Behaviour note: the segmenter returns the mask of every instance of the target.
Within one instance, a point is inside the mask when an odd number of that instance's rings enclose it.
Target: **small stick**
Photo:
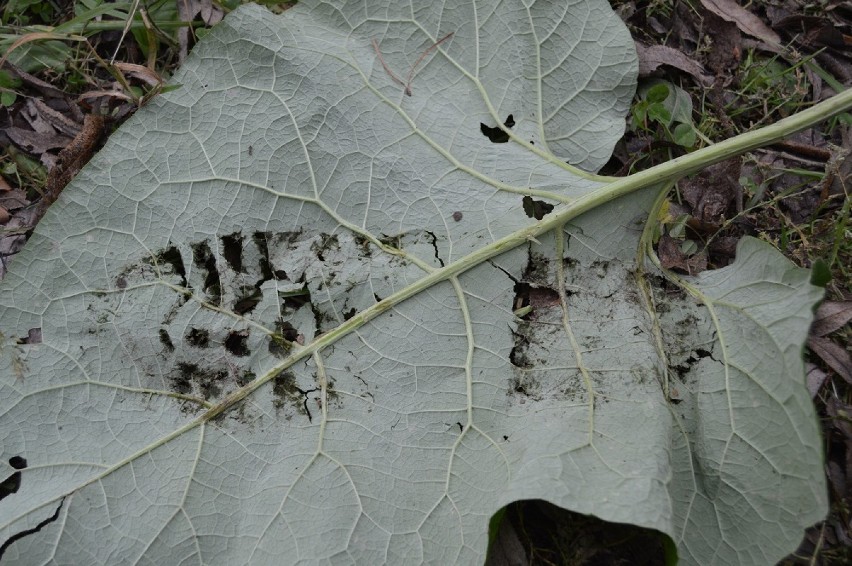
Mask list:
[[[412,96],[411,85],[416,69],[429,53],[446,40],[453,36],[454,32],[451,32],[440,39],[423,52],[411,68],[405,81],[399,78],[388,66],[383,57],[377,42],[374,38],[372,42],[373,47],[384,69],[391,78],[398,84],[404,87],[404,91],[407,96]]]
[[[454,32],[450,32],[432,45],[422,53],[410,70],[405,85],[405,95],[411,96],[412,94],[410,86],[416,69],[428,54],[446,40],[453,36]]]
[[[389,67],[384,60],[380,50],[378,44],[374,38],[372,44],[377,55],[384,69],[393,80],[400,85],[407,88],[405,83],[400,78],[395,75]]]

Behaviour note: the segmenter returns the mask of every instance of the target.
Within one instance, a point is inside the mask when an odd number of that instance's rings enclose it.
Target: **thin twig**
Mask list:
[[[405,81],[399,78],[389,67],[383,57],[376,39],[372,39],[372,44],[379,60],[387,74],[398,84],[404,88],[404,91],[407,96],[412,96],[411,85],[416,69],[429,53],[446,40],[453,36],[454,32],[451,32],[433,44],[423,52],[411,68]]]
[[[412,67],[409,72],[406,83],[404,85],[406,95],[411,96],[412,94],[410,86],[415,72],[420,63],[421,63],[428,54],[446,40],[453,36],[454,32],[450,32],[432,45],[424,51]]]
[[[380,50],[378,44],[374,38],[372,44],[377,55],[384,69],[391,78],[400,85],[407,88],[405,83],[400,78],[395,75],[389,67],[384,60]]]

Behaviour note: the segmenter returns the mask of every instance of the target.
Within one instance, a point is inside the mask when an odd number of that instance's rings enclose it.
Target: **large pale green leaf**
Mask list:
[[[504,505],[523,498],[543,498],[567,509],[660,530],[674,541],[684,563],[769,564],[794,548],[805,526],[823,517],[826,505],[816,420],[802,381],[801,347],[818,293],[806,275],[765,244],[745,239],[733,266],[679,283],[645,275],[636,252],[654,191],[617,199],[532,238],[524,238],[608,182],[564,164],[595,170],[607,160],[635,87],[636,64],[630,36],[606,3],[596,1],[528,2],[362,3],[303,3],[279,17],[251,5],[236,11],[202,41],[174,80],[184,86],[157,99],[121,128],[54,206],[13,264],[0,292],[0,442],[8,495],[0,503],[1,548],[11,563],[277,564],[282,562],[477,563],[485,557],[489,518]],[[404,81],[424,53],[406,95],[388,71]],[[540,224],[524,212],[547,213],[546,203],[558,205]],[[528,300],[533,310],[521,320],[512,313]]]

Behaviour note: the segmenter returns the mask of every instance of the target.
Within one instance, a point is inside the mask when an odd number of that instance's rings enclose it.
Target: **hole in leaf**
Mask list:
[[[241,357],[249,356],[250,351],[247,345],[247,341],[248,335],[246,331],[232,331],[226,339],[224,344],[227,351],[236,356]]]
[[[283,308],[285,310],[289,309],[294,311],[311,301],[311,296],[306,284],[303,288],[297,291],[287,292],[279,292],[279,299],[281,299]]]
[[[263,279],[262,279],[261,283],[270,280],[274,277],[271,263],[269,259],[268,240],[271,235],[269,232],[256,232],[251,236],[260,254],[259,265]]]
[[[299,342],[301,336],[297,329],[292,326],[289,322],[279,318],[275,323],[276,333],[268,338],[270,338],[268,346],[269,352],[273,355],[279,358],[283,358],[287,356],[292,347],[291,342]]]
[[[520,500],[507,505],[502,520],[513,533],[517,544],[524,549],[534,549],[530,563],[543,564],[606,564],[659,565],[667,563],[664,538],[656,531],[631,525],[604,521],[595,517],[572,512],[541,500]],[[488,555],[501,555],[500,541],[507,538],[497,534]]]
[[[191,328],[186,337],[186,341],[192,346],[202,348],[206,348],[209,344],[209,333],[207,330],[195,328]]]
[[[223,256],[233,271],[238,272],[244,272],[242,256],[243,254],[243,237],[241,233],[237,232],[229,235],[225,235],[221,237],[223,249]]]
[[[529,343],[528,338],[520,333],[513,333],[515,344],[510,353],[510,363],[516,367],[523,369],[528,369],[534,366],[533,362],[529,358],[526,353]],[[517,384],[513,384],[513,390],[518,391]]]
[[[192,245],[193,255],[193,261],[195,265],[206,272],[203,289],[211,301],[219,307],[221,303],[221,285],[219,273],[216,265],[216,261],[206,240]]]
[[[247,370],[237,377],[237,384],[242,387],[255,380],[257,375],[253,372]]]
[[[344,320],[348,320],[350,319],[357,314],[357,311],[354,307],[349,310],[345,312],[344,313]]]
[[[516,295],[513,305],[513,310],[517,313],[518,310],[528,306],[532,309],[518,317],[524,320],[530,320],[536,312],[541,312],[541,309],[558,308],[561,306],[561,300],[557,291],[548,287],[532,286],[523,282],[517,282],[514,287]],[[569,297],[574,293],[567,289],[565,294]]]
[[[181,277],[183,287],[187,286],[186,275],[186,271],[181,254],[175,246],[169,246],[160,252],[156,257],[157,264],[161,266],[170,265],[174,273]]]
[[[526,215],[530,218],[534,218],[537,220],[541,220],[554,209],[554,205],[553,205],[541,200],[536,200],[529,196],[523,196],[522,203],[523,209]]]
[[[492,143],[505,143],[509,141],[509,134],[503,129],[499,127],[491,127],[481,122],[480,127],[481,133],[487,137]],[[504,124],[504,128],[511,129],[515,124],[515,122],[512,114],[509,114]]]
[[[0,483],[0,500],[17,492],[20,488],[22,475],[20,471],[14,473]],[[26,459],[17,455],[12,457],[7,461],[11,467],[16,470],[21,470],[27,468],[27,463]]]
[[[279,337],[270,337],[268,344],[268,349],[269,353],[278,358],[282,359],[286,357],[290,349],[290,347],[284,339]]]
[[[382,233],[379,241],[386,246],[394,248],[400,249],[401,247],[402,234],[392,235],[387,235]]]
[[[298,330],[294,327],[287,321],[279,321],[276,325],[279,331],[283,338],[289,342],[293,342],[297,339],[299,334]]]
[[[263,295],[261,290],[259,288],[252,286],[247,286],[240,289],[242,295],[235,303],[233,309],[236,314],[243,315],[252,311],[262,299]]]
[[[42,336],[41,327],[28,329],[27,336],[17,339],[17,344],[37,344],[42,343]]]
[[[531,287],[528,283],[520,282],[521,281],[515,283],[513,290],[514,290],[515,294],[512,305],[512,310],[516,311],[530,305],[530,291]],[[527,320],[529,316],[529,313],[522,317],[522,319]]]
[[[336,234],[329,234],[321,233],[319,241],[313,244],[311,248],[312,250],[320,261],[325,261],[325,253],[334,250],[339,250],[340,247],[338,238]]]

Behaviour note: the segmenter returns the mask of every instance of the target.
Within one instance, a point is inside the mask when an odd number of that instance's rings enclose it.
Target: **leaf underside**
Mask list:
[[[596,208],[537,238],[477,261],[465,257],[570,206],[570,200],[606,186],[606,180],[573,169],[597,170],[608,160],[635,88],[636,62],[631,37],[605,1],[562,4],[448,2],[416,7],[304,2],[279,17],[253,5],[235,11],[201,41],[173,81],[183,87],[159,97],[125,124],[64,193],[13,264],[0,293],[0,441],[5,478],[18,474],[19,485],[0,502],[1,551],[13,563],[263,564],[295,561],[476,563],[485,558],[489,517],[511,501],[540,498],[574,511],[659,530],[672,538],[684,563],[766,564],[794,549],[804,527],[823,517],[827,507],[816,421],[802,378],[801,349],[819,292],[801,271],[764,243],[745,239],[734,265],[674,284],[637,266],[637,246],[657,190],[642,191]],[[31,329],[41,329],[41,342],[25,339]],[[464,264],[452,277],[436,271]]]

